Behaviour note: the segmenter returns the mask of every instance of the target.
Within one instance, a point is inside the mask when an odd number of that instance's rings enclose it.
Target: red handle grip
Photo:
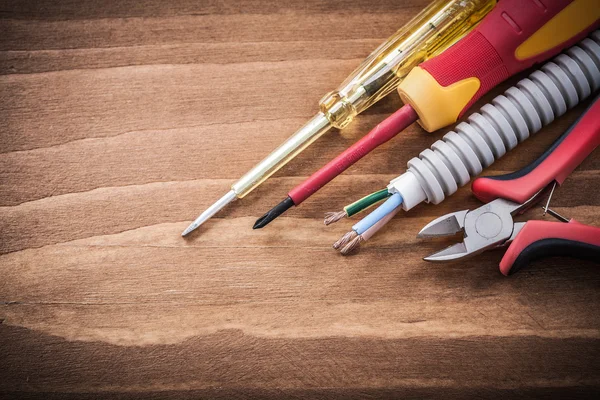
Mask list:
[[[600,228],[589,226],[572,220],[568,223],[540,221],[528,221],[515,238],[502,259],[500,265],[501,274],[508,275],[514,273],[534,259],[553,256],[567,256],[600,262]]]
[[[566,178],[600,143],[600,97],[599,95],[581,117],[562,135],[554,143],[542,156],[528,166],[514,173],[500,176],[477,178],[472,185],[473,194],[483,202],[487,203],[499,198],[507,199],[520,204],[524,203],[534,195],[553,181],[562,184]]]
[[[582,39],[599,24],[598,17],[598,4],[585,0],[501,0],[496,6],[472,32],[456,44],[441,54],[421,64],[420,67],[425,70],[442,86],[446,87],[469,78],[478,78],[480,82],[479,89],[458,115],[462,116],[473,103],[492,88],[509,77],[557,54],[564,48],[572,45]],[[571,5],[578,9],[566,10]],[[586,25],[587,19],[593,22]],[[564,10],[563,15],[557,16]],[[543,27],[543,31],[537,32]]]

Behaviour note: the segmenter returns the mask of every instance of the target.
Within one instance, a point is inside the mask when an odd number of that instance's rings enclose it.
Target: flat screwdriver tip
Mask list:
[[[235,200],[237,197],[236,193],[232,190],[231,190],[208,208],[182,232],[181,236],[185,237],[200,226],[228,204]]]
[[[182,233],[181,236],[184,237],[186,236],[199,227],[199,225],[195,223],[191,223]]]

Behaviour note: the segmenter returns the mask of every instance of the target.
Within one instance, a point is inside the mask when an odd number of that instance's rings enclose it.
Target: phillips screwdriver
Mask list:
[[[181,235],[185,236],[197,228],[229,203],[248,194],[331,128],[343,129],[352,122],[356,115],[360,113],[393,91],[414,66],[440,53],[454,43],[475,26],[496,5],[496,0],[436,0],[374,51],[342,84],[338,89],[324,96],[319,103],[321,111],[309,121],[285,142],[231,186],[231,190],[200,215]]]
[[[301,203],[342,172],[375,148],[389,140],[416,120],[425,130],[432,132],[453,123],[467,111],[474,102],[495,86],[509,77],[557,54],[564,48],[575,43],[597,27],[600,9],[596,0],[550,0],[538,1],[502,0],[475,29],[453,46],[439,55],[414,68],[400,84],[398,90],[405,105],[348,149],[289,192],[286,198],[256,221],[254,229],[262,228],[290,208]]]

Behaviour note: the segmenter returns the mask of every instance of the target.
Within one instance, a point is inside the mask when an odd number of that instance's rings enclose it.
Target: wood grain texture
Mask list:
[[[491,252],[462,263],[435,266],[420,259],[445,243],[416,240],[418,229],[440,214],[479,205],[466,186],[438,207],[423,205],[398,216],[353,257],[342,258],[329,247],[350,226],[349,220],[324,228],[322,214],[380,187],[403,170],[408,160],[445,133],[426,134],[416,125],[363,160],[302,205],[259,232],[250,229],[254,220],[284,196],[286,191],[345,148],[401,104],[394,94],[366,112],[347,131],[329,133],[249,196],[220,213],[187,241],[179,236],[190,220],[227,190],[228,186],[314,114],[319,97],[337,86],[369,52],[427,4],[427,0],[178,1],[0,0],[0,335],[0,397],[9,398],[404,398],[581,398],[598,396],[600,389],[600,277],[597,264],[557,258],[537,262],[508,279],[496,269],[502,252]],[[553,196],[553,208],[584,223],[600,225],[600,153],[596,150]],[[540,155],[581,113],[581,105],[495,163],[486,173],[497,174],[519,169]],[[518,80],[517,76],[477,102],[480,106]]]

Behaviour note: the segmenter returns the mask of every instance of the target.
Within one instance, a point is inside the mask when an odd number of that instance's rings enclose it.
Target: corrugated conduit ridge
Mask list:
[[[497,97],[467,118],[467,122],[460,123],[440,140],[408,162],[408,171],[416,176],[430,203],[437,204],[466,184],[475,176],[521,142],[588,97],[600,87],[600,30],[597,30],[577,45],[570,48]]]

